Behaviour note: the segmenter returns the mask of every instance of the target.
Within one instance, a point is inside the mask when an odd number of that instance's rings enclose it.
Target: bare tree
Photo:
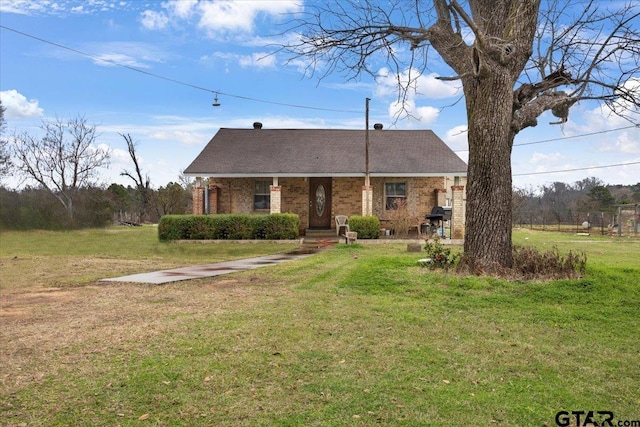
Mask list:
[[[120,134],[124,139],[127,145],[129,154],[134,166],[134,171],[123,170],[120,174],[122,176],[126,176],[133,180],[140,197],[140,203],[139,218],[141,222],[146,218],[148,218],[148,210],[150,206],[153,192],[151,188],[150,178],[147,173],[143,179],[142,172],[136,150],[137,145],[129,134]]]
[[[95,145],[98,137],[95,125],[89,125],[84,117],[79,117],[64,121],[60,119],[52,122],[44,122],[40,127],[45,135],[39,138],[26,132],[13,136],[12,144],[15,160],[15,168],[28,179],[34,181],[54,196],[65,207],[70,228],[74,225],[74,202],[80,189],[93,185],[99,168],[107,167],[109,163],[110,149]]]
[[[9,149],[9,141],[4,138],[4,135],[6,124],[4,116],[5,108],[0,100],[0,178],[4,176],[9,174],[12,164]]]
[[[525,128],[537,125],[538,118],[546,111],[550,111],[558,118],[555,122],[566,122],[570,107],[580,100],[595,100],[606,103],[614,113],[622,115],[637,114],[640,103],[640,4],[631,0],[620,6],[620,2],[557,0],[454,0],[408,1],[345,0],[338,2],[313,2],[306,14],[296,17],[289,29],[299,33],[299,38],[281,48],[294,60],[306,60],[308,73],[323,77],[339,71],[353,79],[363,74],[376,75],[381,61],[397,75],[400,101],[405,101],[408,92],[415,89],[417,78],[439,56],[453,72],[443,79],[461,81],[467,110],[469,155],[465,242],[461,268],[477,272],[498,272],[512,266],[511,201],[512,193],[511,152],[515,135]]]

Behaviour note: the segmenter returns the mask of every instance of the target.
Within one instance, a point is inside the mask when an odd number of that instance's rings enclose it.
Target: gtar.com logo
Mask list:
[[[555,419],[556,425],[560,427],[601,427],[605,426],[630,427],[640,427],[640,420],[620,420],[614,421],[614,413],[611,411],[595,411],[591,410],[587,411],[582,410],[578,411],[563,411],[556,412]]]
[[[558,426],[562,427],[577,426],[575,427],[598,426],[614,426],[613,421],[614,415],[612,411],[559,411],[555,417],[555,421]],[[572,422],[572,418],[575,418],[575,423]]]

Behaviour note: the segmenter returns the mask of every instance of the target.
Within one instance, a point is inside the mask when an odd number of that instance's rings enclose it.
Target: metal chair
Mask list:
[[[344,215],[337,215],[335,216],[336,228],[337,237],[341,235],[340,231],[342,227],[345,229],[344,236],[348,232],[350,232],[350,230],[348,222],[348,216]]]

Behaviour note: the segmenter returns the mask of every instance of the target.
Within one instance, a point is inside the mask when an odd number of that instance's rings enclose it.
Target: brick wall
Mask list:
[[[303,230],[308,227],[309,205],[309,182],[303,178],[280,178],[278,183],[282,186],[281,201],[281,213],[295,213],[299,215],[300,219],[300,228]]]
[[[336,215],[345,215],[349,216],[362,214],[362,194],[363,178],[334,178],[332,185],[332,222]]]
[[[431,177],[425,178],[413,177],[411,178],[372,178],[371,183],[373,190],[373,214],[384,220],[386,216],[384,190],[386,182],[407,182],[408,208],[417,216],[422,217],[430,212],[434,206],[442,205],[444,177]],[[217,187],[217,195],[214,203],[210,200],[211,213],[254,213],[253,204],[255,178],[208,179],[209,188]],[[302,230],[308,228],[309,204],[309,180],[304,178],[279,178],[278,183],[281,188],[281,205],[280,212],[298,214],[300,218],[300,226]],[[337,214],[349,215],[362,215],[362,191],[364,178],[333,178],[332,183],[332,219]],[[204,193],[202,187],[196,187],[193,191],[194,214],[198,206],[203,206]],[[463,203],[464,187],[460,186],[459,203]],[[464,218],[458,218],[456,225],[464,227]],[[211,191],[210,196],[214,197],[215,192]]]
[[[385,183],[390,182],[405,182],[407,185],[407,202],[409,211],[420,217],[430,213],[433,207],[438,205],[438,202],[435,190],[443,188],[444,182],[443,177],[413,177],[409,178],[373,178],[372,183],[374,188],[373,197],[373,214],[384,220],[387,213],[385,207]]]

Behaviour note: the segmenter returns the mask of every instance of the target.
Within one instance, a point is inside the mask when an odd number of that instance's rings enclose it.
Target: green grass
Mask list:
[[[163,243],[158,240],[157,226],[144,226],[140,227],[114,227],[65,232],[43,231],[20,232],[16,231],[1,231],[0,236],[0,255],[5,256],[37,255],[54,256],[62,254],[66,256],[97,256],[127,259],[147,259],[162,258],[163,260],[180,262],[198,260],[202,260],[206,262],[251,256],[258,256],[264,253],[272,253],[287,250],[297,245],[266,242],[258,245],[247,243],[230,243],[203,244],[198,241],[182,243],[177,242]]]
[[[0,413],[3,425],[26,425],[317,426],[421,425],[508,426],[555,425],[554,414],[561,410],[611,410],[619,421],[640,419],[640,342],[637,335],[640,330],[640,245],[638,241],[551,233],[515,232],[514,242],[561,250],[584,250],[588,256],[586,276],[575,280],[518,283],[483,277],[460,277],[416,266],[420,254],[406,252],[406,244],[340,245],[303,260],[227,276],[158,286],[126,284],[102,285],[77,279],[68,300],[41,303],[19,321],[10,316],[0,335],[2,354]],[[2,241],[1,258],[38,256],[40,260],[63,256],[41,246],[68,247],[73,256],[91,257],[93,251],[114,258],[132,234],[140,249],[125,248],[121,259],[167,258],[174,262],[207,258],[199,251],[267,251],[258,244],[226,249],[217,245],[170,245],[156,243],[146,231],[121,231],[111,243],[94,241],[111,233],[103,230],[83,233],[26,233],[10,248]],[[11,300],[2,308],[8,312],[18,303]]]
[[[206,244],[197,241],[184,243],[176,242],[165,243],[158,240],[157,227],[153,226],[136,227],[114,227],[66,232],[44,231],[0,231],[0,272],[2,276],[0,291],[8,292],[35,285],[46,288],[83,285],[104,278],[150,271],[188,266],[283,252],[295,248],[298,244],[273,242],[249,243],[236,243],[230,242]]]

